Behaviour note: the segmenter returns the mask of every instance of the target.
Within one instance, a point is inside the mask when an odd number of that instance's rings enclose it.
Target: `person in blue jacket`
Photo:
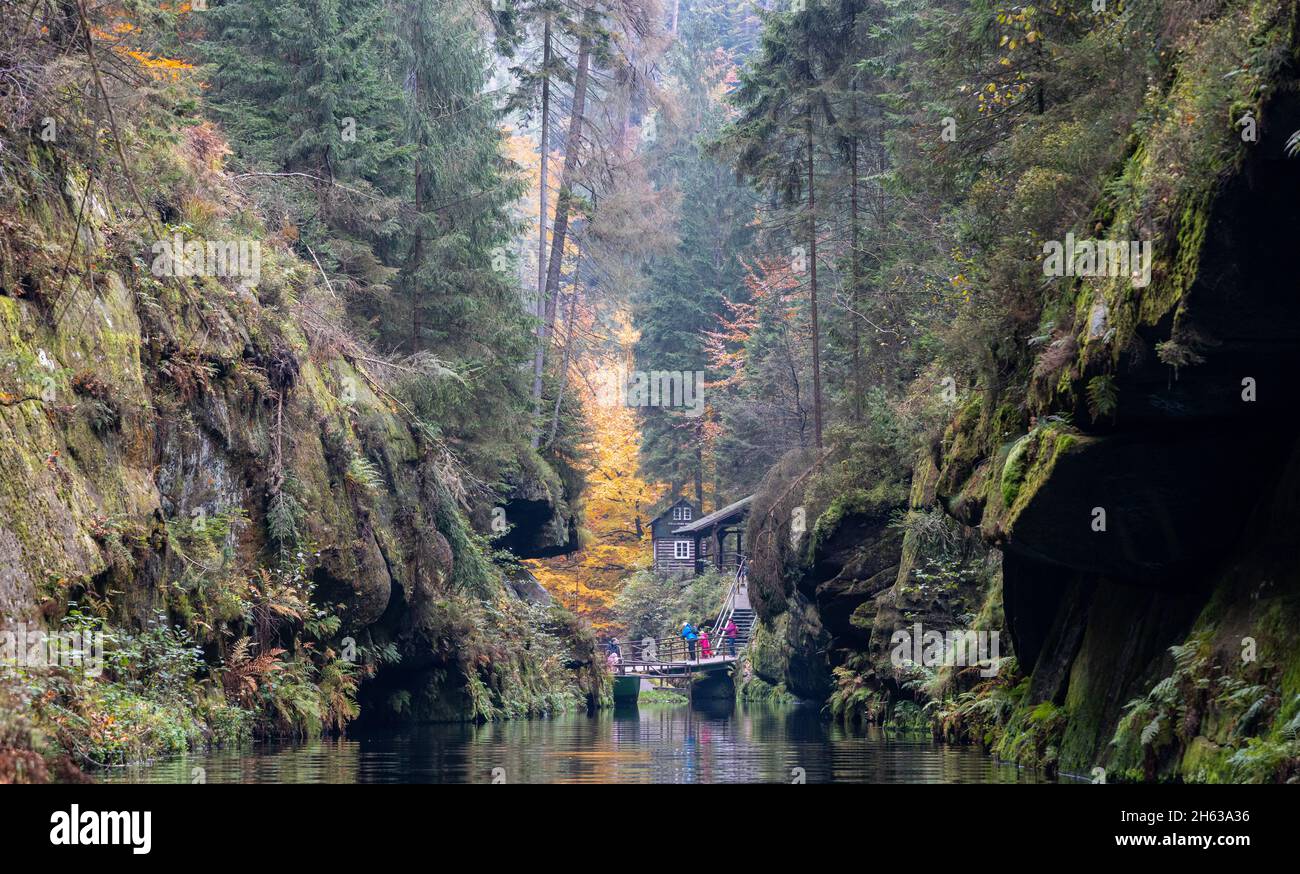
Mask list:
[[[685,621],[680,635],[685,639],[689,655],[689,660],[693,662],[696,658],[696,643],[698,639],[698,634],[696,630],[689,621]]]

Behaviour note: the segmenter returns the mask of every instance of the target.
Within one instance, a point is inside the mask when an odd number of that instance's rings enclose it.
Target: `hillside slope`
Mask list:
[[[235,179],[221,170],[227,147],[175,75],[145,75],[146,86],[114,95],[115,118],[103,116],[88,59],[72,57],[63,73],[87,86],[54,140],[41,139],[39,126],[4,129],[4,192],[0,207],[0,597],[0,614],[18,628],[107,627],[110,669],[96,680],[49,676],[33,685],[6,679],[0,747],[22,748],[33,732],[22,711],[32,712],[42,753],[69,752],[82,765],[259,733],[311,733],[363,718],[485,719],[597,704],[608,694],[590,635],[564,610],[531,606],[514,595],[467,516],[486,516],[493,499],[475,491],[448,443],[401,399],[400,370],[361,348],[340,328],[339,299],[317,266],[296,256],[283,233],[269,231],[247,196],[257,179]],[[535,456],[522,458],[502,476],[548,511],[534,514],[552,528],[566,501],[559,483]],[[175,679],[181,694],[165,701],[150,693],[147,652],[151,640],[193,672]],[[195,245],[196,272],[159,257],[174,244]],[[245,258],[214,269],[212,244],[244,246]]]

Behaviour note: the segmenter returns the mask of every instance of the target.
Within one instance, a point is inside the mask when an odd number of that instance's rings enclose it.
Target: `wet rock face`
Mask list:
[[[997,553],[982,546],[975,532],[963,529],[956,544],[945,548],[913,532],[905,534],[896,576],[880,594],[859,607],[853,622],[870,633],[868,651],[877,677],[890,683],[898,682],[898,670],[892,661],[894,632],[911,631],[917,623],[926,631],[945,633],[950,630],[970,628],[983,600],[985,587],[997,571]]]
[[[34,602],[31,580],[21,563],[21,545],[13,533],[6,529],[0,529],[0,616],[9,617],[23,617],[31,608]]]
[[[827,654],[831,639],[822,624],[817,609],[797,590],[789,599],[785,610],[777,617],[758,626],[748,648],[751,666],[755,675],[772,686],[783,686],[796,697],[819,702],[824,701],[832,688],[830,666]]]
[[[800,698],[824,701],[832,687],[832,669],[842,663],[848,653],[865,650],[872,639],[872,618],[863,623],[862,614],[875,618],[878,600],[891,590],[898,578],[903,533],[891,524],[891,510],[843,514],[829,532],[824,532],[810,550],[807,565],[792,573],[794,584],[782,601],[780,613],[764,615],[766,626],[751,645],[754,672],[770,685],[781,685]]]
[[[1179,587],[1187,570],[1223,551],[1224,545],[1235,541],[1268,475],[1268,465],[1256,466],[1260,459],[1278,458],[1277,435],[1231,424],[1217,424],[1181,431],[1166,429],[1125,432],[1107,436],[1078,438],[1057,458],[1049,474],[1008,520],[995,518],[985,523],[984,534],[1012,554],[1035,563],[1056,566],[1060,575],[1074,572],[1107,577],[1142,587]]]
[[[1029,501],[986,528],[986,533],[1026,558],[1135,584],[1179,587],[1189,571],[1232,548],[1252,507],[1270,488],[1300,426],[1300,320],[1292,292],[1300,267],[1294,224],[1295,204],[1300,196],[1300,168],[1283,156],[1282,133],[1300,127],[1300,101],[1291,98],[1273,108],[1274,125],[1210,209],[1194,282],[1181,303],[1176,325],[1173,315],[1140,328],[1116,375],[1117,405],[1113,415],[1094,422],[1084,408],[1074,410],[1074,422],[1086,424],[1088,435],[1063,456]],[[1095,507],[1106,511],[1105,532],[1094,530]]]
[[[852,621],[857,610],[895,584],[898,574],[903,535],[899,529],[892,527],[889,513],[847,515],[831,534],[816,545],[811,566],[799,583],[799,589],[815,603],[822,625],[831,636],[834,647],[861,649],[870,641],[870,630]]]
[[[1284,158],[1283,139],[1300,126],[1300,96],[1281,96],[1269,110],[1270,128],[1237,171],[1202,209],[1203,241],[1178,254],[1177,268],[1193,274],[1186,290],[1163,316],[1139,321],[1132,338],[1113,360],[1113,370],[1097,355],[1082,350],[1061,390],[1037,400],[1043,421],[1009,439],[985,427],[983,458],[970,451],[975,416],[955,420],[941,450],[940,500],[954,517],[979,525],[985,541],[1003,550],[1003,597],[1006,622],[1022,669],[1032,673],[1027,702],[1057,704],[1068,716],[1061,741],[1061,767],[1085,770],[1108,757],[1108,743],[1126,704],[1172,671],[1168,647],[1183,643],[1199,618],[1232,604],[1225,581],[1263,564],[1271,531],[1287,531],[1294,544],[1295,504],[1280,499],[1297,491],[1297,477],[1283,474],[1296,452],[1300,421],[1300,315],[1293,293],[1300,270],[1294,207],[1300,200],[1300,164]],[[1087,406],[1089,381],[1104,373],[1114,387],[1114,409],[1098,417]],[[1072,425],[1046,421],[1048,411],[1061,411]],[[1276,579],[1295,590],[1294,568]],[[1160,270],[1146,296],[1161,294]],[[1282,516],[1265,508],[1285,505],[1294,508]],[[1136,316],[1113,308],[1106,319]]]
[[[578,549],[577,522],[565,499],[563,487],[558,481],[549,481],[541,471],[514,475],[510,491],[502,505],[493,511],[496,516],[510,526],[508,532],[492,541],[497,548],[507,549],[520,559],[545,558],[570,554]],[[487,521],[490,527],[495,519]]]
[[[1294,230],[1295,203],[1300,201],[1300,165],[1285,157],[1284,139],[1300,125],[1300,97],[1287,93],[1268,106],[1270,123],[1259,143],[1250,145],[1242,166],[1204,206],[1189,206],[1180,219],[1178,249],[1158,264],[1154,284],[1120,307],[1093,303],[1077,328],[1082,342],[1063,386],[1037,398],[1043,422],[1008,438],[989,422],[992,413],[975,400],[956,416],[939,449],[939,501],[960,522],[979,525],[986,541],[1007,553],[1006,616],[1031,663],[1056,614],[1043,608],[1060,582],[1109,583],[1170,591],[1194,590],[1205,565],[1225,558],[1240,540],[1253,507],[1274,488],[1276,475],[1300,431],[1300,313],[1291,294],[1300,265]],[[1114,356],[1091,328],[1136,316],[1135,333]],[[1101,416],[1087,406],[1090,382],[1103,376],[1113,385],[1114,408]],[[1183,292],[1158,316],[1160,296],[1191,274]],[[1046,594],[1028,591],[1034,585],[1048,585]]]
[[[521,568],[516,572],[507,576],[506,583],[518,598],[535,606],[549,606],[555,603],[555,599],[530,572]]]

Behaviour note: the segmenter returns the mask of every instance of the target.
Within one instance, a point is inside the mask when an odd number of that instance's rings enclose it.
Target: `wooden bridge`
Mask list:
[[[680,636],[632,641],[620,646],[620,658],[610,667],[615,676],[615,700],[636,699],[642,680],[660,678],[679,678],[730,670],[734,666],[750,639],[756,619],[748,597],[747,567],[745,561],[741,559],[716,620],[703,627],[709,632],[709,653],[705,652],[702,640],[695,641],[693,654],[690,644]],[[734,621],[738,632],[733,646],[723,632],[729,621]],[[609,652],[609,644],[605,644],[605,652]]]

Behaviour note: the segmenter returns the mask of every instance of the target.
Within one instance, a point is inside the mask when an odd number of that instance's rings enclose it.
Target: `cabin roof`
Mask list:
[[[755,495],[750,495],[685,525],[672,529],[673,534],[695,533],[704,530],[742,518],[746,513]]]
[[[672,500],[656,511],[652,510],[654,514],[651,518],[651,523],[656,522],[668,515],[673,508],[683,504],[692,508],[692,512],[698,512],[699,507],[690,499],[683,496]]]

